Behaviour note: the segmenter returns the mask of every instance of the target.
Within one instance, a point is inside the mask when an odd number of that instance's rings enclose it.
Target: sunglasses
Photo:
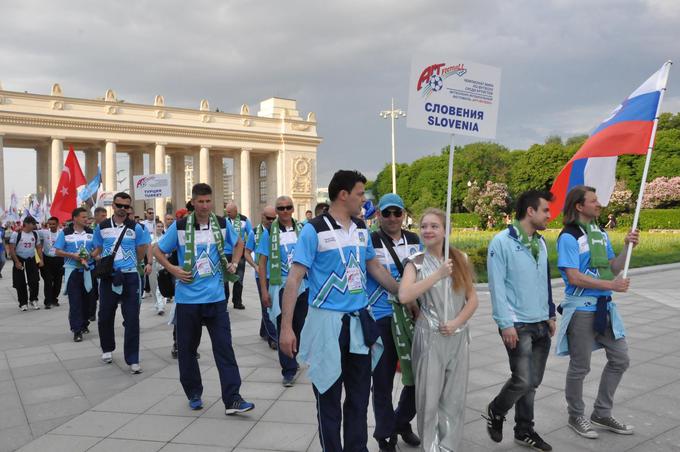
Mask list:
[[[127,209],[131,208],[131,205],[126,204],[114,203],[115,207],[122,209]]]
[[[266,216],[265,214],[265,219],[269,221],[273,221],[277,218],[274,216],[275,217]]]
[[[388,217],[393,216],[396,218],[400,218],[403,214],[403,210],[401,209],[386,209],[381,211],[381,215],[385,218],[390,218]]]
[[[291,205],[287,205],[285,206],[277,206],[276,209],[278,211],[292,211],[294,207]]]

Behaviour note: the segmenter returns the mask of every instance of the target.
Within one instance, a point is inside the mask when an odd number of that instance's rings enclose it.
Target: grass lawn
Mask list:
[[[662,264],[680,262],[680,233],[666,232],[641,232],[641,238],[640,245],[634,249],[631,261],[631,268]],[[498,231],[477,231],[461,229],[454,229],[451,236],[452,244],[468,254],[475,266],[478,282],[487,282],[486,263],[486,250],[489,242]],[[551,275],[555,277],[559,276],[556,264],[557,257],[556,248],[556,241],[560,230],[547,230],[542,234],[547,242],[551,267]],[[622,231],[610,231],[609,234],[614,250],[618,254],[624,246],[623,241],[626,233]]]

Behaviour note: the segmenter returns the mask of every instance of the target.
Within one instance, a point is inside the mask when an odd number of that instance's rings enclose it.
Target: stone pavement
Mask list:
[[[241,416],[225,417],[219,395],[219,382],[207,337],[201,345],[205,409],[190,411],[179,383],[176,362],[170,357],[171,329],[154,311],[147,298],[142,306],[141,357],[144,374],[130,376],[121,354],[122,337],[116,337],[120,348],[115,352],[113,365],[100,364],[96,324],[82,343],[73,343],[67,324],[67,300],[63,296],[60,308],[19,313],[10,280],[11,270],[8,264],[0,281],[0,451],[127,451],[231,451],[261,450],[320,451],[316,428],[315,407],[311,386],[303,373],[294,388],[281,387],[277,357],[258,336],[259,312],[252,275],[246,280],[245,311],[230,310],[235,348],[243,379],[242,396],[256,404],[256,410]],[[563,391],[567,359],[550,355],[544,380],[536,396],[536,430],[559,451],[680,451],[680,316],[680,264],[634,271],[631,292],[616,297],[626,322],[632,364],[617,393],[615,415],[636,427],[634,436],[623,436],[602,432],[599,441],[579,438],[566,427],[566,408]],[[484,286],[479,285],[480,307],[472,323],[471,366],[467,403],[464,451],[526,450],[512,443],[512,421],[506,424],[506,438],[499,446],[489,440],[480,413],[509,376],[507,358],[490,315],[489,295]],[[602,350],[593,354],[592,371],[585,383],[586,404],[592,405],[604,359]],[[378,450],[374,439],[369,439],[369,450]],[[369,425],[373,425],[373,416],[369,406]],[[558,301],[562,287],[555,288]],[[119,316],[117,331],[122,333]]]

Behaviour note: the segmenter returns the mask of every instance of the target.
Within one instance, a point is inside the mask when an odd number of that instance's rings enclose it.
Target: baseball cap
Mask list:
[[[404,210],[404,204],[402,198],[398,195],[393,193],[389,193],[382,196],[379,201],[379,210],[383,210],[389,207],[397,207]]]

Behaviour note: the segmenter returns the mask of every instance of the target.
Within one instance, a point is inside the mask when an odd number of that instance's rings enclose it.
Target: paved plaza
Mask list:
[[[319,451],[314,399],[310,383],[303,373],[294,388],[282,388],[277,355],[259,337],[259,309],[252,274],[246,280],[245,311],[230,311],[235,349],[243,381],[241,392],[245,399],[256,404],[255,410],[245,415],[226,417],[220,397],[219,383],[206,332],[200,350],[205,390],[203,411],[190,411],[178,380],[177,362],[170,357],[171,331],[164,317],[157,316],[148,298],[142,304],[141,362],[145,373],[131,376],[122,358],[121,317],[117,321],[117,345],[112,365],[101,364],[96,325],[82,343],[74,343],[67,327],[68,300],[62,296],[59,309],[18,312],[15,291],[11,286],[11,267],[6,265],[0,285],[0,451],[126,451],[190,451],[195,452],[264,450]],[[680,451],[680,264],[633,271],[631,292],[616,297],[626,323],[632,363],[617,393],[615,415],[636,428],[634,436],[623,436],[602,432],[598,440],[581,439],[566,427],[566,406],[563,391],[567,359],[550,355],[544,381],[536,396],[536,429],[558,451]],[[509,375],[507,359],[493,322],[488,292],[483,284],[479,287],[480,307],[472,321],[471,366],[467,403],[464,450],[469,452],[527,450],[512,443],[512,422],[505,424],[506,439],[498,446],[487,437],[481,412]],[[604,360],[603,351],[593,354],[592,371],[585,383],[586,404],[592,406]],[[369,437],[369,450],[377,450],[377,443]],[[557,301],[563,289],[556,285]],[[369,408],[369,426],[375,424]],[[400,450],[407,450],[400,441]]]

